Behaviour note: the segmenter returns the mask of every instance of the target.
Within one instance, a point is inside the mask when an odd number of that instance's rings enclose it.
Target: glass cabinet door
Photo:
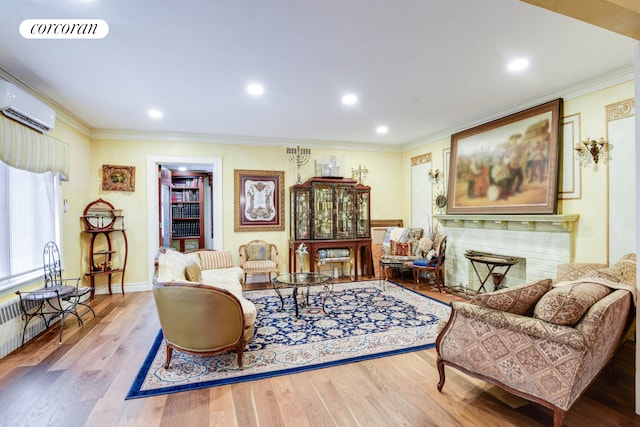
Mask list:
[[[290,227],[292,236],[294,240],[305,239],[311,239],[310,218],[310,191],[307,189],[295,189],[291,195],[291,215],[290,217],[293,222]]]
[[[314,210],[315,214],[314,223],[314,234],[313,238],[318,239],[332,239],[334,235],[333,233],[334,227],[334,200],[333,195],[334,187],[330,185],[314,185],[313,188]]]
[[[353,186],[336,186],[336,238],[341,239],[355,238],[354,209],[354,195]]]
[[[370,191],[368,190],[356,190],[356,200],[357,222],[357,238],[366,237],[370,237],[370,220],[369,216],[370,212],[370,205],[369,201]]]

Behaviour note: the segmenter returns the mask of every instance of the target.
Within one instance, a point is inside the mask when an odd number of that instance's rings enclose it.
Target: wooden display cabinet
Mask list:
[[[340,178],[311,178],[307,182],[290,187],[290,201],[291,211],[290,236],[292,240],[327,240],[365,238],[370,238],[370,187],[359,184],[356,180]]]
[[[290,187],[290,244],[289,271],[297,271],[295,250],[300,243],[305,243],[309,249],[310,263],[310,271],[314,271],[315,252],[320,249],[329,248],[349,248],[354,257],[355,275],[356,281],[358,276],[358,258],[362,261],[361,270],[365,270],[365,264],[370,267],[371,238],[370,233],[370,187],[360,184],[355,179],[335,178],[323,178],[315,177],[303,183]]]

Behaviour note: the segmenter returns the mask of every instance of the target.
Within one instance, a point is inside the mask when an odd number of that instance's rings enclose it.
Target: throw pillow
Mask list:
[[[534,311],[534,317],[554,324],[572,326],[576,324],[593,304],[601,299],[610,293],[610,288],[597,284],[585,282],[575,282],[570,284],[557,286],[543,296],[536,305]]]
[[[263,245],[256,244],[252,245],[246,245],[245,250],[247,261],[260,261],[270,259],[269,245]]]
[[[391,242],[391,256],[407,256],[412,255],[411,242],[400,242],[393,240]]]
[[[623,283],[632,285],[636,285],[636,264],[635,259],[631,259],[623,257],[622,259],[616,262],[613,266],[596,270],[591,272],[584,277],[602,278],[616,283]]]
[[[524,315],[528,314],[541,297],[551,289],[552,283],[552,279],[545,279],[534,282],[515,286],[484,294],[479,294],[474,298],[474,303],[484,307],[520,315]]]
[[[186,278],[188,281],[197,282],[201,282],[202,280],[202,272],[200,268],[196,262],[195,261],[191,261],[185,268],[185,274]]]
[[[434,246],[433,247],[433,242],[430,238],[426,237],[422,237],[418,242],[417,248],[418,252],[422,253],[423,254],[429,252]]]
[[[224,268],[233,267],[233,262],[232,258],[231,251],[227,250],[204,250],[197,252],[200,254],[201,266],[202,270],[207,270],[219,268]]]

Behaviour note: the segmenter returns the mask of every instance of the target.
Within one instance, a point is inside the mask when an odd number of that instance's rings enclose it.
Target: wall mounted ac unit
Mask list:
[[[11,83],[5,80],[0,79],[0,110],[4,115],[39,131],[46,132],[53,129],[55,122],[55,110]]]

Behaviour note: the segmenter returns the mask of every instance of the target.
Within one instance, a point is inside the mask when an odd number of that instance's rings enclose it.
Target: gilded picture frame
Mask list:
[[[284,186],[284,171],[238,170],[234,170],[234,228],[235,232],[248,231],[284,231],[285,227],[284,208],[285,203]]]
[[[128,191],[132,192],[135,191],[135,166],[103,165],[102,184],[102,190],[107,191]]]
[[[453,134],[451,138],[451,152],[449,172],[447,214],[555,214],[557,209],[558,173],[562,110],[562,98]]]

